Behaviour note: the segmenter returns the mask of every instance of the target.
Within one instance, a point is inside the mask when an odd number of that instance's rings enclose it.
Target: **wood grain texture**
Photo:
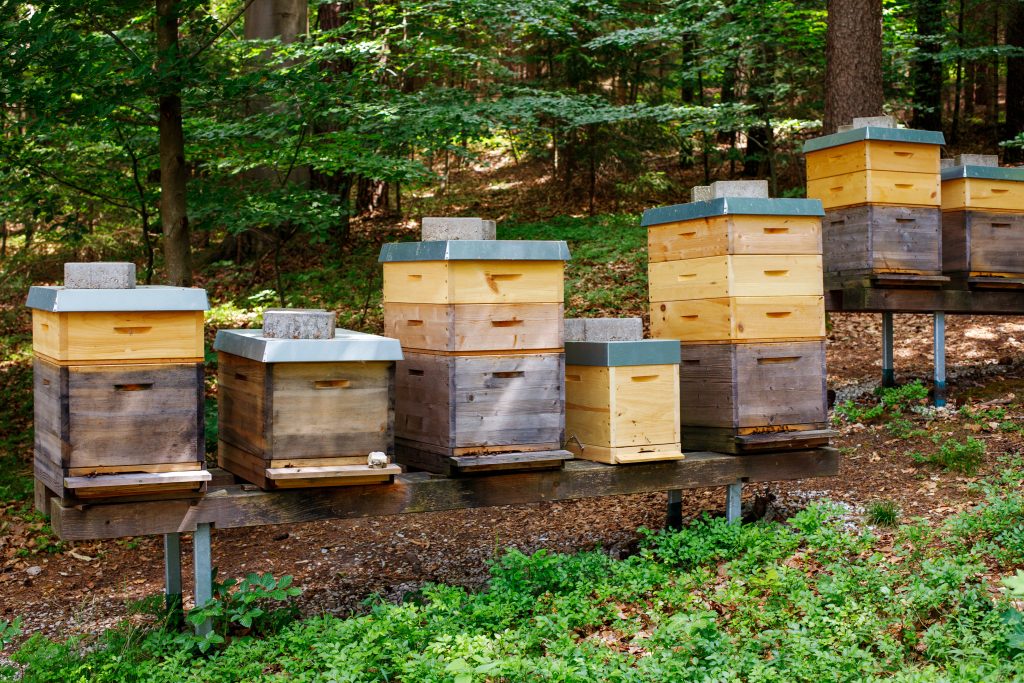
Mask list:
[[[828,211],[823,223],[824,265],[826,286],[835,286],[874,273],[940,274],[942,266],[941,213],[935,208],[889,207],[871,205]]]
[[[839,312],[884,312],[931,313],[937,311],[962,314],[1024,315],[1024,290],[987,290],[906,288],[902,287],[878,288],[858,285],[830,291],[826,297],[827,310]]]
[[[826,210],[868,204],[919,207],[940,207],[940,177],[938,173],[910,173],[898,171],[886,171],[866,170],[817,179],[809,179],[807,183],[807,197],[821,200]]]
[[[796,296],[792,297],[757,297],[725,298],[685,301],[655,302],[651,304],[651,333],[653,338],[678,340],[692,343],[722,341],[743,341],[785,339],[819,339],[825,336],[825,323],[822,296]]]
[[[1024,274],[1024,213],[1007,214],[982,211],[950,211],[942,213],[942,241],[943,271],[947,273],[970,274],[981,276],[1011,277]]]
[[[652,302],[741,297],[819,296],[823,293],[822,257],[817,255],[737,255],[709,257],[652,263],[648,265],[649,281],[649,298]]]
[[[327,519],[352,518],[577,499],[648,492],[723,486],[742,480],[752,483],[826,477],[838,474],[840,456],[836,449],[819,449],[751,455],[741,458],[715,453],[689,453],[684,460],[637,464],[630,467],[613,467],[595,462],[571,461],[560,469],[452,479],[425,473],[409,473],[395,477],[395,484],[269,492],[245,489],[239,485],[213,485],[206,496],[197,500],[160,500],[147,502],[66,506],[58,499],[51,500],[51,523],[57,534],[65,540],[85,540],[194,531],[198,523],[209,523],[220,529],[278,524],[296,524]]]
[[[713,344],[681,345],[680,383],[680,412],[685,442],[686,427],[708,427],[734,429],[777,429],[792,425],[825,423],[827,417],[824,341],[729,345]]]
[[[960,178],[943,182],[942,187],[941,207],[943,211],[956,211],[972,209],[997,212],[1018,213],[1024,210],[1024,182],[1003,180],[972,178]]]
[[[467,449],[542,443],[561,443],[564,427],[564,354],[461,356],[445,356],[408,352],[396,367],[396,437],[451,449]]]
[[[570,439],[566,447],[577,458],[608,464],[621,465],[668,460],[679,460],[683,458],[681,443],[659,444],[654,444],[639,446],[605,447],[593,445],[581,445]]]
[[[623,366],[607,368],[592,366],[566,366],[566,440],[586,451],[592,447],[604,449],[642,449],[649,446],[667,446],[670,451],[674,443],[678,452],[679,434],[679,374],[677,365],[651,365],[647,366]]]
[[[33,309],[33,350],[62,364],[72,364],[81,361],[116,363],[156,359],[169,360],[173,362],[201,362],[204,354],[203,313],[199,311],[114,312],[77,312],[55,313]]]
[[[727,215],[651,226],[648,229],[648,259],[650,263],[687,259],[729,255],[821,255],[821,223],[818,217],[785,216]]]
[[[739,435],[736,430],[727,428],[685,427],[683,434],[683,447],[685,451],[713,448],[718,452],[736,455],[747,455],[779,450],[811,449],[827,446],[835,433],[825,428],[825,423],[819,423],[807,429],[796,429],[789,431],[750,435]]]
[[[816,180],[844,174],[869,170],[917,173],[937,175],[940,173],[940,146],[936,145],[890,141],[863,140],[812,152],[805,153],[807,180]]]
[[[460,304],[456,305],[432,304],[386,303],[384,307],[384,335],[400,341],[405,350],[427,350],[449,353],[494,352],[524,350],[559,349],[563,347],[563,325],[564,311],[562,303],[518,304]]]
[[[421,261],[417,262],[391,262],[383,264],[384,272],[383,303],[466,304],[564,303],[563,261]]]

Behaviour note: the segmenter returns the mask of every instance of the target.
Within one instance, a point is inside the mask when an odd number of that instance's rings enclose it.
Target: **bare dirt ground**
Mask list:
[[[214,531],[213,554],[222,576],[239,576],[251,571],[293,575],[304,591],[301,603],[305,613],[349,614],[374,594],[394,600],[428,581],[478,586],[486,580],[488,562],[507,547],[571,551],[601,547],[619,556],[631,552],[639,527],[657,528],[664,523],[666,500],[664,493],[609,498],[276,527]],[[107,628],[126,616],[129,602],[162,591],[162,546],[159,537],[69,544],[60,552],[31,554],[33,534],[26,523],[13,519],[0,520],[0,525],[0,620],[23,616],[25,630],[60,637]],[[899,502],[905,516],[943,517],[972,503],[968,486],[975,478],[945,473],[914,463],[906,453],[919,445],[912,440],[891,438],[882,427],[847,425],[835,442],[843,454],[840,476],[772,486],[771,514],[779,516],[824,496],[857,508],[882,497]],[[1024,318],[949,317],[947,341],[952,403],[982,402],[1009,407],[1012,417],[1019,419],[1016,397],[1024,394]],[[873,388],[880,371],[880,319],[878,315],[845,314],[833,316],[828,351],[829,385],[844,396]],[[899,380],[931,377],[931,319],[927,316],[896,316],[896,365]],[[992,471],[998,456],[1021,449],[1022,437],[962,421],[954,415],[932,425],[953,435],[971,434],[987,443],[987,462],[981,473]],[[688,518],[706,511],[722,513],[724,498],[722,489],[688,491],[683,498]],[[186,585],[191,572],[189,540],[184,543]],[[747,486],[746,501],[763,490]]]

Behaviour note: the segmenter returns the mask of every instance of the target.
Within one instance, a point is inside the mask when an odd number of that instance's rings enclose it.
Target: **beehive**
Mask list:
[[[679,371],[680,418],[683,449],[738,453],[809,447],[827,443],[830,434],[825,428],[824,317],[821,248],[821,203],[816,200],[777,199],[729,196],[730,184],[721,182],[708,200],[647,211],[644,215],[652,256],[649,268],[652,337],[679,340],[681,351]]]
[[[656,255],[648,265],[652,337],[690,342],[714,342],[761,341],[777,339],[818,339],[824,335],[824,312],[820,234],[821,203],[812,200],[720,197],[711,200],[654,209],[645,212],[642,224],[649,228],[648,246]]]
[[[578,458],[617,464],[681,459],[679,400],[679,345],[673,340],[636,340],[618,341],[566,341],[566,446]]]
[[[826,212],[823,227],[825,286],[838,287],[873,276],[898,274],[910,283],[917,276],[941,276],[940,201],[940,148],[945,143],[941,132],[911,130],[875,125],[867,125],[807,141],[804,146],[807,169],[807,197],[821,199]]]
[[[788,342],[745,344],[682,344],[680,368],[682,440],[684,450],[708,450],[731,453],[743,453],[782,447],[789,448],[815,447],[827,443],[831,434],[827,429],[827,412],[825,378],[825,341],[792,341]]]
[[[35,451],[34,466],[37,479],[51,491],[63,498],[117,497],[150,494],[190,494],[203,490],[210,477],[205,468],[203,357],[203,312],[207,307],[206,293],[200,289],[171,287],[134,287],[134,266],[128,265],[131,275],[114,288],[31,287],[27,302],[33,313]],[[98,270],[113,264],[96,264]]]
[[[437,472],[556,467],[571,455],[560,450],[564,425],[563,270],[569,255],[565,242],[451,239],[384,245],[380,258],[383,265],[385,333],[399,340],[407,355],[396,369],[396,451],[400,462]],[[464,238],[466,226],[456,224],[443,231],[444,236]],[[486,221],[472,219],[467,228],[487,237]]]
[[[961,165],[942,170],[942,242],[943,272],[975,287],[1024,287],[1024,169],[974,165]]]
[[[394,386],[394,365],[403,356],[397,340],[340,329],[327,338],[269,338],[260,330],[219,330],[215,343],[218,352],[219,466],[266,489],[365,484],[388,481],[401,470],[394,464],[370,467],[367,457],[374,452],[393,454]]]

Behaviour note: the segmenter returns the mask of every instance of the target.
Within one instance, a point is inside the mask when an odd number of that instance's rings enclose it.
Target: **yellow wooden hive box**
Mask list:
[[[614,464],[682,459],[679,405],[679,344],[672,341],[647,340],[614,342],[566,342],[566,448],[579,458]]]
[[[1024,213],[1024,169],[967,165],[945,169],[942,173],[942,198],[941,207],[944,212],[963,210],[979,210],[991,212]]]
[[[659,339],[677,339],[684,343],[709,342],[741,342],[822,339],[825,335],[824,296],[782,296],[778,297],[729,297],[680,301],[652,302],[650,312],[652,337]]]
[[[707,257],[649,263],[649,297],[652,302],[675,301],[729,297],[774,297],[823,295],[822,257],[818,255],[734,255]]]
[[[677,260],[729,255],[818,255],[822,254],[821,219],[816,216],[756,215],[740,215],[728,214],[648,226],[648,260],[652,263]]]

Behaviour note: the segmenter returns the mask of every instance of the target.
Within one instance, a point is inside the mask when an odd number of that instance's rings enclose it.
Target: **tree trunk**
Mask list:
[[[959,6],[957,24],[957,42],[958,52],[955,65],[955,82],[953,102],[953,111],[949,144],[957,145],[959,141],[961,111],[963,66],[962,52],[964,47],[964,0],[959,0]]]
[[[881,0],[827,0],[828,22],[826,38],[826,72],[823,132],[827,134],[835,132],[839,125],[849,124],[854,117],[875,116],[882,114],[883,100],[882,65]]]
[[[926,130],[942,131],[942,98],[943,70],[938,59],[941,49],[940,41],[943,30],[943,0],[916,0],[915,14],[916,22],[918,56],[913,65],[914,100],[913,123],[915,128]]]
[[[1001,137],[1005,139],[1012,139],[1024,131],[1024,56],[1012,56],[1007,58],[1006,117],[1005,129]],[[1008,45],[1024,49],[1024,2],[1014,2],[1009,9],[1006,28],[1006,41]],[[1024,149],[1006,148],[1003,161],[1015,163],[1024,161]]]
[[[166,278],[169,284],[177,286],[190,286],[192,282],[190,235],[186,199],[187,168],[185,163],[183,126],[180,94],[181,80],[175,74],[179,57],[178,24],[178,4],[176,0],[156,0],[156,30],[157,68],[161,76],[159,99],[159,122],[160,208]]]
[[[244,38],[249,39],[268,39],[279,37],[282,44],[289,44],[308,31],[307,1],[303,0],[255,0],[245,9],[244,26]]]

